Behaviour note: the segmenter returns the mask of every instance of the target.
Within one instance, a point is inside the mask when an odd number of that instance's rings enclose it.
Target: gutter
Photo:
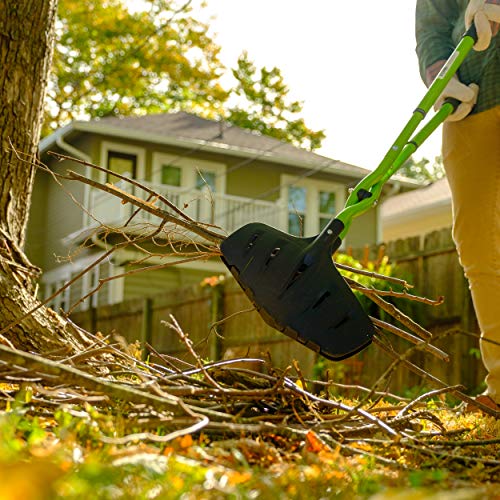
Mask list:
[[[230,154],[235,157],[246,158],[260,158],[268,162],[311,170],[323,171],[358,180],[369,172],[353,172],[335,167],[343,162],[325,157],[323,162],[316,163],[293,159],[271,152],[219,143],[198,139],[189,139],[150,133],[114,127],[96,122],[75,121],[40,141],[40,153],[46,152],[53,144],[62,144],[61,148],[68,151],[67,146],[73,147],[64,142],[64,137],[73,131],[101,134],[123,139],[153,143],[176,147],[183,147],[188,149],[197,148],[206,152],[221,154]],[[405,180],[401,182],[408,187],[417,187],[417,183]],[[72,153],[76,156],[77,150]],[[85,153],[79,152],[80,155]]]
[[[91,157],[82,151],[73,146],[65,141],[63,136],[57,137],[55,143],[59,148],[73,156],[87,163],[91,163]]]
[[[92,158],[88,155],[74,146],[68,143],[64,140],[67,133],[72,129],[68,126],[60,130],[61,133],[55,137],[55,143],[59,148],[75,158],[82,160],[88,164],[92,164]],[[90,202],[91,190],[89,185],[85,183],[83,190],[83,200],[84,206],[88,207]],[[84,210],[82,222],[84,226],[89,220],[89,216]],[[84,167],[85,169],[85,175],[90,178],[91,175],[91,169],[88,165]],[[43,151],[42,146],[43,140],[40,144],[40,150]],[[47,140],[47,149],[48,149],[50,142]],[[49,137],[45,139],[50,139],[50,135]]]

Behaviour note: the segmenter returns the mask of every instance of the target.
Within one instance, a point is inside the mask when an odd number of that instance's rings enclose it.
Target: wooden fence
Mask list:
[[[373,345],[357,355],[340,363],[332,363],[317,359],[316,354],[268,327],[252,308],[251,303],[232,279],[213,287],[196,287],[76,313],[73,318],[78,324],[92,331],[100,331],[105,334],[116,332],[130,342],[137,341],[150,343],[160,352],[170,354],[190,361],[183,345],[174,331],[167,326],[173,316],[192,341],[203,358],[214,359],[241,357],[270,357],[274,365],[283,368],[297,360],[305,376],[328,376],[342,383],[371,385],[392,361]],[[407,313],[436,335],[448,334],[433,343],[451,355],[451,361],[447,363],[418,352],[411,359],[414,363],[450,384],[462,383],[470,389],[478,387],[484,377],[484,370],[478,357],[478,339],[460,332],[478,332],[468,286],[461,270],[449,229],[429,234],[424,239],[412,238],[389,243],[385,248],[385,253],[396,266],[394,274],[415,284],[414,292],[429,298],[445,297],[444,303],[437,307],[413,303]],[[395,372],[390,389],[396,391],[423,385],[431,386],[403,367]],[[359,258],[374,257],[381,253],[378,246],[353,253]],[[395,337],[392,344],[401,352],[409,346],[406,342]],[[225,322],[216,323],[225,317]],[[260,366],[257,362],[254,369]]]

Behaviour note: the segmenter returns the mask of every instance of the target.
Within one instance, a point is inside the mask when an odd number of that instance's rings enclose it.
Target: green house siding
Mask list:
[[[82,228],[83,222],[83,214],[81,209],[64,190],[69,189],[72,195],[79,203],[83,203],[84,195],[84,185],[77,183],[63,182],[64,189],[59,186],[49,174],[39,171],[36,175],[30,217],[30,223],[27,237],[26,250],[28,257],[37,265],[46,271],[58,266],[57,257],[67,258],[69,250],[64,244],[62,240],[70,234]],[[69,168],[82,174],[84,169],[65,161],[57,165],[55,171],[62,174]]]
[[[40,267],[45,267],[45,259],[47,248],[51,242],[47,238],[47,230],[48,222],[47,211],[52,202],[49,203],[49,183],[52,181],[49,175],[40,170],[36,172],[34,188],[32,192],[29,219],[27,229],[25,250],[32,263]]]
[[[276,166],[272,166],[268,164],[257,163],[246,167],[241,167],[228,173],[226,188],[227,194],[244,197],[253,198],[257,198],[269,201],[275,201],[279,198],[280,192],[277,188],[280,184],[281,169]],[[228,168],[231,170],[231,163]]]
[[[354,219],[345,239],[345,243],[346,247],[358,248],[362,248],[366,245],[370,245],[377,242],[378,232],[378,208],[375,208]]]
[[[35,176],[25,250],[32,262],[47,271],[60,265],[56,257],[66,258],[71,250],[63,244],[63,239],[82,228],[83,224],[83,211],[77,204],[85,204],[86,185],[76,181],[60,180],[62,188],[51,175],[39,169]],[[66,160],[60,162],[45,154],[41,159],[54,173],[64,175],[69,169],[85,176],[86,168],[78,163]],[[86,154],[90,154],[92,150],[92,144],[96,140],[88,137],[80,137],[79,139],[72,141],[73,146]]]
[[[156,184],[167,178],[174,180],[158,190],[194,218],[219,224],[223,230],[232,231],[246,222],[261,221],[286,230],[290,223],[290,186],[307,188],[307,201],[304,213],[296,206],[295,211],[309,222],[308,233],[312,235],[334,211],[321,202],[325,194],[334,195],[335,212],[341,208],[348,188],[357,184],[355,167],[301,152],[290,152],[285,145],[270,148],[269,139],[246,138],[240,143],[224,143],[224,136],[214,142],[194,138],[192,143],[182,135],[173,143],[167,133],[162,143],[163,131],[152,136],[122,128],[128,135],[113,134],[112,128],[102,128],[95,131],[76,127],[55,137],[49,148],[71,156],[77,155],[79,151],[97,165],[107,167],[107,151],[116,152],[116,168],[122,172],[135,171],[137,179]],[[79,249],[91,226],[98,222],[84,214],[80,206],[91,202],[96,217],[111,226],[124,222],[134,207],[97,190],[95,196],[89,196],[90,187],[76,181],[63,181],[63,189],[47,174],[40,171],[36,176],[27,239],[27,255],[47,273],[46,281],[50,286],[79,272],[92,260],[91,254],[104,252],[103,247]],[[213,265],[207,265],[212,271],[175,266],[161,270],[138,273],[105,283],[95,298],[86,304],[100,305],[149,296],[190,286],[198,286],[204,278],[218,273]],[[135,268],[121,263],[133,261],[119,252],[113,255],[113,264],[102,263],[97,272],[74,284],[66,301],[73,303],[88,292],[91,282],[126,272]],[[346,247],[359,248],[377,241],[379,234],[377,208],[354,220],[344,243]],[[69,161],[60,162],[45,153],[41,158],[54,172],[63,174],[69,169],[101,182],[118,182],[117,178],[109,178],[100,171]],[[215,188],[215,196],[209,198],[206,188],[203,193],[197,191],[198,168],[207,173],[207,183]],[[71,260],[59,261],[56,256],[64,258],[70,256]],[[61,136],[69,147],[59,141]],[[220,264],[222,272],[229,272]],[[135,191],[140,196],[145,196],[143,192]],[[112,237],[106,240],[113,245]],[[147,221],[159,221],[143,217]]]

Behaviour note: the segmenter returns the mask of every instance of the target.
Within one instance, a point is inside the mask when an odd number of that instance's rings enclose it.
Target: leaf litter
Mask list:
[[[173,315],[166,324],[175,332],[192,358],[190,362],[158,352],[148,345],[149,359],[143,362],[138,346],[126,346],[122,340],[85,332],[95,343],[79,353],[28,353],[14,349],[0,337],[0,499],[105,498],[353,498],[449,498],[448,490],[453,490],[453,498],[498,498],[500,467],[500,423],[494,411],[482,407],[484,413],[471,413],[445,402],[450,395],[466,404],[474,403],[461,386],[451,386],[409,361],[416,350],[446,361],[448,355],[431,344],[432,335],[385,299],[389,296],[439,305],[443,299],[433,301],[408,294],[408,284],[392,278],[385,290],[372,287],[372,282],[386,277],[337,262],[351,288],[402,326],[372,318],[376,329],[374,343],[394,360],[372,387],[350,386],[305,379],[295,361],[285,370],[277,369],[268,358],[240,358],[214,362],[204,361]],[[436,388],[412,399],[404,399],[385,390],[396,367],[402,365]],[[221,235],[154,207],[151,203],[93,182],[93,187],[102,189],[141,209],[168,220],[217,243]],[[387,334],[400,336],[413,345],[403,353],[395,351]],[[68,320],[68,326],[77,337],[81,329]],[[402,285],[402,291],[393,291],[392,285]],[[217,255],[216,247],[210,247],[210,255]],[[82,181],[70,172],[67,178]],[[366,275],[364,282],[355,276]]]
[[[255,358],[243,358],[207,363],[198,356],[185,332],[178,332],[194,357],[192,363],[161,354],[152,349],[148,363],[134,356],[123,344],[97,335],[91,363],[69,363],[62,357],[50,360],[2,346],[1,380],[0,445],[1,455],[0,498],[11,498],[7,493],[19,488],[19,477],[33,477],[34,492],[26,485],[22,498],[89,498],[98,491],[101,498],[223,498],[231,494],[236,498],[302,498],[308,493],[313,497],[380,498],[385,490],[397,495],[397,487],[421,491],[454,488],[472,495],[464,498],[493,498],[500,471],[500,422],[491,416],[464,412],[447,404],[441,396],[456,389],[452,387],[431,391],[410,401],[385,393],[383,397],[365,388],[352,388],[347,395],[333,395],[327,383],[304,379],[294,366],[279,371],[269,360],[260,359],[260,370],[255,372]],[[181,330],[173,317],[172,328]]]

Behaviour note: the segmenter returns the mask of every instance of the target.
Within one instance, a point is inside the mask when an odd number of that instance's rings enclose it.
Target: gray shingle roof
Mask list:
[[[262,134],[235,126],[228,123],[204,119],[192,114],[184,112],[163,114],[151,114],[142,116],[122,117],[108,117],[93,121],[97,124],[101,124],[128,131],[139,131],[155,135],[162,135],[181,138],[187,140],[206,141],[214,145],[229,146],[244,149],[255,152],[266,152],[269,157],[275,156],[313,165],[318,165],[330,162],[335,163],[336,169],[340,169],[352,174],[365,175],[369,171],[360,167],[342,162],[336,162],[330,158],[296,147],[290,144]]]
[[[186,148],[194,151],[199,150],[262,160],[317,171],[333,173],[351,179],[359,179],[370,173],[367,169],[317,154],[294,146],[286,142],[226,123],[202,118],[186,112],[151,114],[140,116],[118,117],[108,117],[86,121],[74,121],[40,141],[40,152],[44,153],[69,135],[83,133],[101,134],[129,140],[137,140]],[[418,182],[397,176],[394,178],[403,185],[412,189],[418,186]]]

